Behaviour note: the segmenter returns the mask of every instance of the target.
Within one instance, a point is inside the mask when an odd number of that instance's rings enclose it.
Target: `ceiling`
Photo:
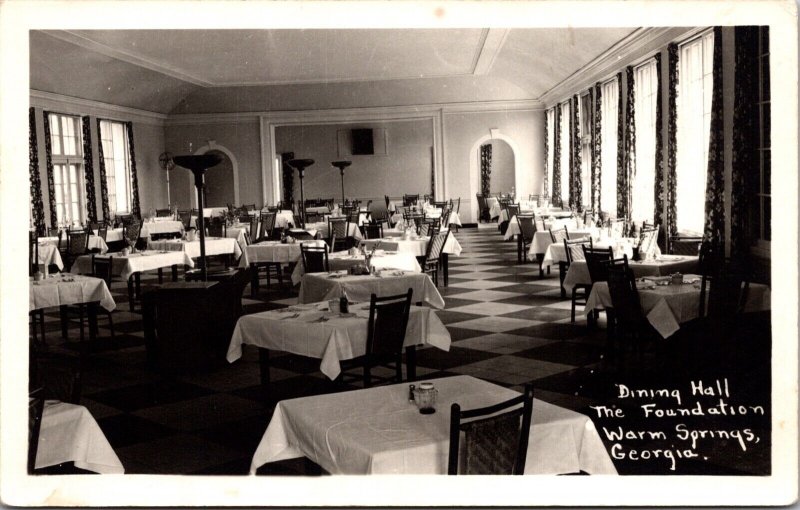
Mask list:
[[[60,86],[58,75],[71,66],[92,67],[93,82],[75,87],[85,95],[97,88],[95,95],[114,88],[119,94],[124,89],[130,97],[126,101],[135,102],[137,93],[151,101],[157,101],[159,110],[169,111],[178,96],[209,88],[268,87],[302,84],[328,84],[362,82],[396,82],[406,84],[411,80],[430,85],[442,79],[450,88],[461,83],[474,87],[476,83],[492,83],[492,90],[505,89],[517,98],[536,99],[632,33],[636,28],[538,28],[508,29],[454,28],[450,29],[393,29],[173,30],[83,30],[31,32],[31,87],[41,91]],[[160,97],[147,90],[153,83]],[[132,84],[136,76],[148,83]]]

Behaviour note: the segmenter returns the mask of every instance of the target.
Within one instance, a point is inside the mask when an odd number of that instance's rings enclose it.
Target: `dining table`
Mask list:
[[[118,227],[116,228],[108,228],[106,234],[105,241],[108,245],[108,243],[118,243],[123,241],[123,227]],[[93,230],[94,234],[98,235],[99,230]]]
[[[173,281],[177,281],[177,272],[178,266],[194,267],[194,262],[187,252],[182,250],[146,250],[123,254],[123,252],[111,252],[104,254],[84,255],[77,257],[70,270],[71,274],[92,274],[92,256],[100,258],[113,257],[112,268],[112,273],[127,282],[130,310],[135,311],[135,301],[141,296],[141,289],[140,276],[143,271],[171,268]]]
[[[196,239],[191,241],[179,239],[166,239],[155,241],[152,240],[148,242],[148,250],[165,251],[180,251],[186,253],[190,258],[194,259],[200,257],[201,252],[200,247],[200,240]],[[229,255],[238,260],[242,255],[242,250],[236,239],[227,237],[215,237],[205,236],[205,256],[212,256]]]
[[[701,276],[685,273],[680,284],[672,284],[669,277],[646,276],[637,281],[637,289],[642,309],[648,321],[663,338],[668,338],[680,329],[680,325],[699,317],[701,286]],[[768,311],[771,305],[771,291],[766,284],[749,283],[744,309],[745,313]],[[597,282],[593,284],[583,314],[587,315],[594,310],[614,309],[607,282]]]
[[[291,306],[287,308],[245,315],[239,319],[234,329],[226,358],[231,363],[242,357],[242,345],[251,345],[259,348],[261,363],[261,380],[264,385],[269,384],[269,351],[286,352],[320,360],[320,371],[332,381],[341,374],[340,361],[352,359],[364,355],[366,348],[370,301],[350,304],[348,313],[340,313],[337,301],[335,310],[330,310],[328,301]],[[445,351],[449,351],[451,340],[449,332],[431,308],[411,305],[404,343],[407,356],[407,372],[412,380],[415,376],[415,350],[417,345],[429,345]]]
[[[57,245],[49,243],[43,244],[38,245],[38,256],[37,263],[40,267],[41,265],[40,272],[45,274],[45,269],[51,265],[55,265],[60,271],[64,269],[64,263]]]
[[[461,375],[429,380],[439,393],[434,414],[421,414],[409,396],[409,385],[405,383],[280,401],[276,406],[265,432],[252,458],[249,473],[254,474],[264,464],[289,459],[306,457],[331,474],[392,474],[443,475],[447,473],[450,430],[450,406],[457,402],[464,410],[489,406],[518,396],[519,392],[470,376]],[[593,475],[616,475],[617,471],[591,419],[583,414],[534,398],[524,475],[552,475],[584,472]]]
[[[144,238],[151,237],[155,235],[172,234],[179,234],[184,231],[185,227],[181,221],[168,219],[154,219],[151,221],[147,221],[142,224],[140,236]]]
[[[384,250],[377,250],[371,255],[370,264],[377,269],[382,270],[401,270],[413,272],[422,272],[421,268],[415,256],[407,253],[392,252]],[[351,267],[358,265],[363,265],[367,262],[365,255],[359,252],[352,255],[347,249],[342,251],[329,253],[328,258],[328,266],[330,271],[336,271],[347,270]],[[298,258],[291,276],[292,282],[295,286],[302,281],[302,277],[305,273],[305,267],[301,259],[302,258]]]
[[[427,248],[430,237],[413,235],[406,239],[403,231],[396,228],[384,229],[384,237],[380,239],[372,239],[361,241],[361,245],[367,249],[382,249],[402,253],[408,253],[421,259],[426,256]],[[446,288],[449,283],[449,255],[460,256],[462,248],[452,231],[446,241],[442,249],[440,256],[441,268],[443,276],[443,283]]]
[[[302,304],[338,299],[346,293],[349,299],[355,301],[368,301],[373,293],[380,297],[404,294],[409,288],[413,289],[412,302],[417,303],[424,302],[437,309],[443,309],[445,305],[443,298],[428,274],[399,270],[387,270],[377,274],[363,275],[351,275],[344,271],[339,271],[328,273],[307,273],[303,275],[300,286],[298,302]]]
[[[105,253],[109,250],[105,240],[101,237],[97,235],[90,235],[88,240],[87,247],[88,251],[96,251],[101,253]],[[59,243],[59,236],[44,236],[38,238],[40,252],[43,246],[50,245],[58,247]],[[66,246],[66,236],[60,241]]]
[[[250,225],[243,223],[238,223],[227,227],[225,231],[225,236],[236,240],[241,250],[244,250],[248,243],[247,240],[250,230]]]
[[[276,212],[275,228],[287,228],[290,224],[294,227],[299,227],[294,223],[296,223],[295,218],[293,211],[289,210],[280,210]]]
[[[102,430],[86,407],[57,401],[47,400],[44,405],[34,468],[39,469],[71,462],[78,468],[101,474],[122,474],[126,471]]]
[[[322,238],[326,239],[330,238],[329,226],[328,221],[320,221],[316,222],[307,222],[304,229],[309,232],[319,233]],[[357,224],[347,222],[347,236],[357,240],[363,239],[362,232]]]
[[[668,276],[676,273],[691,274],[698,270],[699,256],[675,255],[669,255],[663,254],[651,259],[634,261],[629,259],[628,264],[637,278],[648,276]],[[588,285],[592,283],[587,264],[585,260],[575,260],[570,265],[564,281],[564,286],[567,291],[571,291],[576,284]]]

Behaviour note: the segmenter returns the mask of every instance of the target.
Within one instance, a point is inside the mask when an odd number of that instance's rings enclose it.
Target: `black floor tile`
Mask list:
[[[561,342],[555,342],[543,346],[525,350],[515,353],[515,356],[519,356],[534,359],[576,366],[583,366],[599,362],[605,350],[596,346],[581,343]]]
[[[111,416],[97,420],[104,434],[114,449],[120,448],[134,444],[144,442],[175,433],[177,432],[167,427],[130,414],[125,413],[119,415]]]
[[[425,349],[418,352],[417,357],[417,366],[445,370],[455,367],[481,361],[499,356],[499,354],[492,353],[454,346],[451,346],[449,353],[438,349]]]
[[[154,382],[150,382],[126,387],[93,393],[90,398],[100,403],[129,412],[157,405],[172,403],[197,397],[211,394],[213,391],[194,385],[173,380],[163,379]]]

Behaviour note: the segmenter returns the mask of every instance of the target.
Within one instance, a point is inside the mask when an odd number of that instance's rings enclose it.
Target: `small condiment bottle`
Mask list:
[[[409,387],[409,401],[410,403],[414,403],[415,399],[414,393],[416,388],[414,384],[410,384]]]
[[[343,288],[343,293],[341,297],[340,298],[340,313],[347,313],[349,312],[349,308],[348,299],[346,293],[346,292]]]

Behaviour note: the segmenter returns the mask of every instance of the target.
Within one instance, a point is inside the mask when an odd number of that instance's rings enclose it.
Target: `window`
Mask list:
[[[101,140],[105,165],[109,210],[113,214],[125,214],[130,213],[131,205],[131,185],[127,127],[124,123],[104,120],[100,122]]]
[[[636,138],[635,143],[635,164],[633,170],[631,189],[631,220],[639,222],[646,220],[653,222],[655,202],[654,198],[655,188],[655,134],[657,87],[657,77],[655,59],[634,68],[634,97],[635,111],[634,118]]]
[[[72,224],[82,224],[85,220],[85,190],[83,182],[83,143],[80,117],[60,114],[50,113],[48,118],[50,127],[51,151],[57,220],[59,225]]]
[[[759,138],[759,190],[757,194],[756,227],[756,236],[758,240],[758,247],[764,250],[768,250],[771,237],[771,141],[770,132],[771,124],[769,40],[769,26],[759,26],[759,33]]]
[[[550,196],[552,189],[553,178],[554,158],[555,149],[554,144],[555,137],[554,134],[554,118],[555,110],[551,109],[546,111],[547,135],[547,144],[546,165],[547,187],[544,191],[543,195]]]
[[[560,166],[561,197],[562,206],[565,207],[569,204],[569,187],[570,137],[570,132],[569,128],[570,122],[570,103],[568,101],[560,105],[561,111],[560,136]]]
[[[603,84],[601,94],[601,139],[602,143],[601,154],[601,179],[600,210],[611,213],[612,216],[616,216],[617,188],[617,160],[618,126],[618,112],[619,90],[618,81],[614,79]]]
[[[588,93],[580,97],[579,106],[579,118],[580,124],[579,129],[581,148],[581,180],[582,184],[581,203],[584,209],[591,209],[591,188],[592,184],[591,179],[592,155],[592,125],[593,111],[591,98],[591,94]]]
[[[702,234],[704,227],[705,196],[713,83],[713,61],[714,35],[711,31],[679,46],[677,115],[676,205],[676,227],[680,233]]]

